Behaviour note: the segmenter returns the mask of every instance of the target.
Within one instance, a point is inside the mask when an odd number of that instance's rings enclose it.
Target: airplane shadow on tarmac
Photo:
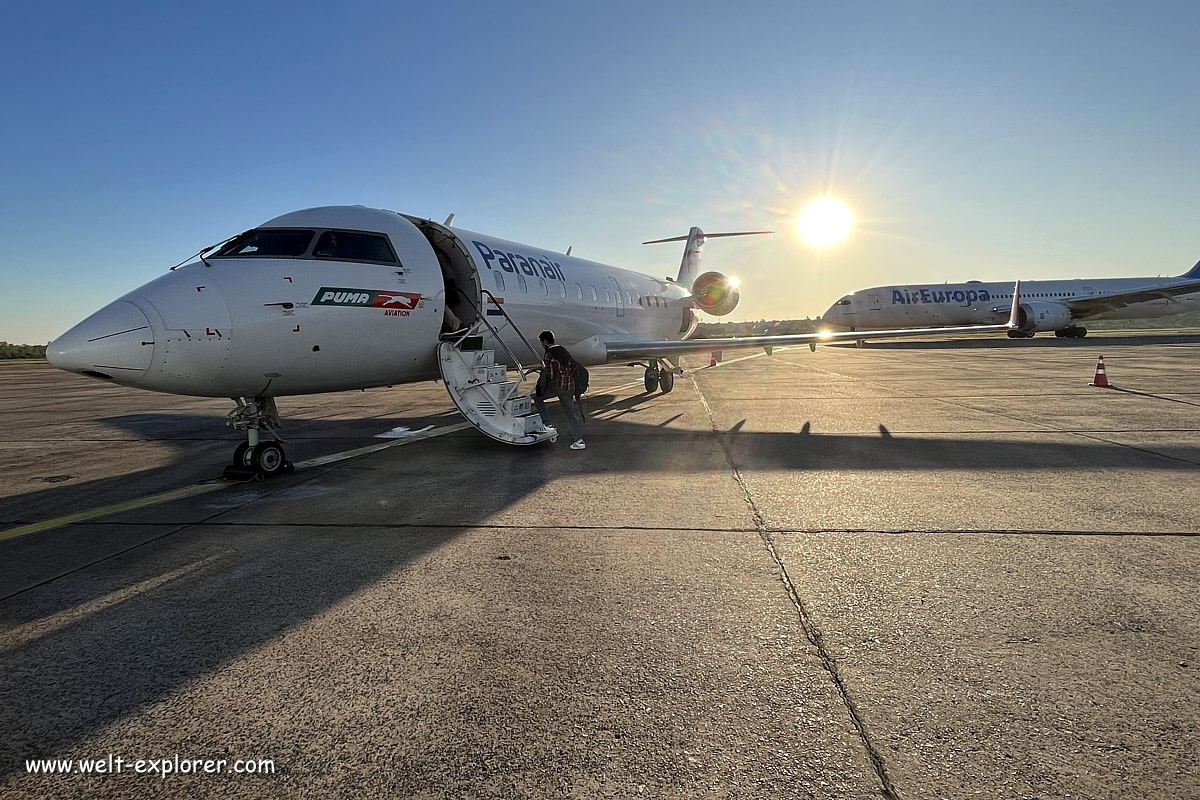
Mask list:
[[[170,519],[164,537],[113,556],[90,568],[87,577],[16,595],[0,604],[4,648],[0,655],[0,778],[20,769],[25,758],[65,754],[102,729],[174,695],[429,554],[468,529],[565,476],[597,476],[613,471],[687,474],[727,470],[726,448],[741,470],[1049,470],[1132,466],[1176,471],[1200,469],[1196,448],[1163,447],[1163,454],[1192,460],[1172,460],[1109,443],[1005,441],[983,436],[892,435],[881,425],[879,435],[816,434],[808,423],[798,432],[756,432],[739,423],[731,432],[677,432],[628,420],[647,397],[590,404],[589,451],[577,455],[561,447],[515,448],[495,443],[470,430],[421,444],[161,506],[122,518],[126,526]],[[52,498],[59,514],[79,510],[80,497],[106,496],[110,502],[146,491],[144,479],[166,471],[176,487],[188,471],[212,478],[224,463],[231,440],[187,439],[189,429],[211,432],[224,424],[220,417],[144,414],[109,418],[108,423],[125,431],[176,435],[176,465],[95,481],[86,487],[53,487],[2,502],[28,505],[35,494]],[[339,450],[370,431],[458,422],[456,413],[436,417],[311,420],[290,428],[298,455],[307,429],[327,440],[324,452]],[[394,493],[386,510],[366,503],[338,516],[332,500],[320,508],[303,502],[325,483],[353,484],[358,476]],[[28,557],[35,546],[50,552],[52,532],[0,543],[0,561]],[[244,511],[268,507],[274,517],[266,535],[223,525],[222,515],[242,509],[239,525],[263,526]],[[104,537],[105,520],[87,526],[87,536]],[[348,530],[346,519],[362,520]]]
[[[939,350],[1049,347],[1054,348],[1079,348],[1093,346],[1109,347],[1122,346],[1139,346],[1173,344],[1200,344],[1200,333],[1149,333],[1145,335],[1129,335],[1124,332],[1108,335],[1102,330],[1093,330],[1084,338],[1058,338],[1051,333],[1038,335],[1031,339],[1011,339],[1006,336],[970,336],[956,339],[930,340],[909,339],[892,341],[875,340],[864,343],[867,349],[882,350]],[[820,346],[842,348],[855,348],[854,342],[836,342]]]

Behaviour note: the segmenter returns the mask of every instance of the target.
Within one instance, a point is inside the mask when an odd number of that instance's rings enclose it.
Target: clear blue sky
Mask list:
[[[777,236],[709,243],[705,263],[743,278],[742,304],[731,319],[817,315],[846,290],[893,282],[1180,273],[1200,257],[1199,67],[1200,7],[1193,3],[953,2],[895,3],[399,3],[20,3],[7,7],[0,73],[5,110],[0,123],[0,340],[43,343],[102,305],[210,243],[290,209],[355,202],[440,218],[453,211],[463,227],[620,265],[673,275],[680,257],[675,244],[644,248],[639,241],[704,229],[774,226]],[[829,191],[846,201],[859,225],[842,245],[819,253],[798,241],[790,221],[806,200]]]

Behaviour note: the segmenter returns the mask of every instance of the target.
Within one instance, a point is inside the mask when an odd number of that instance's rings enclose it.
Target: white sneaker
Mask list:
[[[586,448],[586,445],[583,439],[581,439],[576,441],[570,445],[570,449],[577,450],[581,450]]]
[[[541,434],[557,434],[557,429],[552,426],[542,425],[540,429],[537,432]]]

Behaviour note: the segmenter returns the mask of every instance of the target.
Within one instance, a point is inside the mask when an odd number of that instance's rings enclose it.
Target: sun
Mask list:
[[[853,224],[853,215],[845,204],[833,197],[821,197],[808,203],[798,215],[796,221],[796,230],[803,239],[815,247],[829,247],[841,241],[849,232]]]

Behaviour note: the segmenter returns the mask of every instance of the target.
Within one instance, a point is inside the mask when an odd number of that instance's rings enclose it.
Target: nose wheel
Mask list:
[[[280,442],[264,442],[252,447],[247,443],[241,443],[235,450],[230,464],[225,470],[223,477],[234,480],[247,480],[256,477],[269,478],[283,474],[292,474],[296,467],[286,458],[286,452]]]
[[[229,425],[235,429],[247,431],[247,441],[238,445],[234,452],[230,464],[224,469],[223,478],[230,480],[249,480],[255,478],[268,478],[293,472],[295,468],[287,458],[282,442],[276,438],[264,439],[262,434],[273,437],[279,424],[278,414],[273,398],[255,398],[249,401],[234,398],[238,406],[230,415]]]

